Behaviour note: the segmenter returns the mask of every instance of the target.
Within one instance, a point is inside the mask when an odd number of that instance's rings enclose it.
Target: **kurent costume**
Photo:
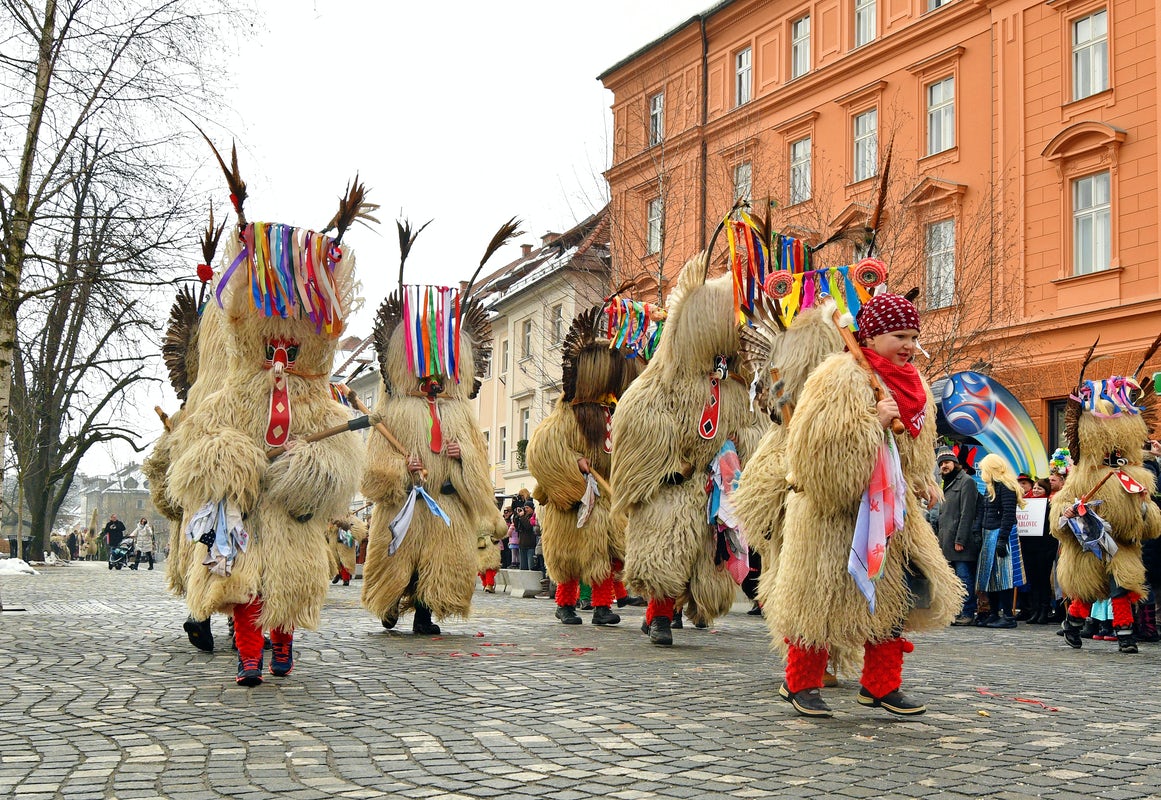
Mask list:
[[[358,549],[364,546],[368,536],[368,524],[352,514],[332,522],[327,526],[326,535],[328,546],[330,570],[333,576],[330,583],[335,584],[341,580],[344,586],[349,586],[351,578],[355,574]]]
[[[497,516],[485,441],[472,402],[491,356],[491,333],[484,309],[470,294],[471,281],[464,293],[445,287],[403,285],[401,263],[399,287],[381,305],[373,334],[383,383],[375,410],[399,446],[378,435],[370,438],[361,493],[373,503],[368,550],[364,566],[362,604],[390,630],[404,610],[414,607],[413,633],[438,634],[440,630],[431,617],[468,616],[477,573],[477,527],[480,520]],[[494,238],[481,265],[516,228],[511,224]],[[413,237],[401,226],[404,259]]]
[[[685,264],[667,303],[668,314],[663,335],[649,364],[623,394],[613,419],[613,452],[610,481],[614,494],[612,513],[627,518],[624,579],[630,590],[647,598],[646,629],[654,645],[672,645],[671,624],[677,604],[694,623],[708,623],[727,612],[734,601],[738,579],[728,569],[730,557],[737,557],[737,540],[719,523],[720,499],[732,490],[732,482],[765,431],[768,420],[750,409],[749,377],[737,374],[739,340],[732,275],[706,280],[708,252],[703,252]]]
[[[1111,598],[1114,628],[1120,653],[1137,653],[1132,604],[1148,594],[1142,557],[1142,542],[1161,536],[1161,513],[1150,497],[1155,490],[1154,474],[1143,465],[1142,442],[1148,439],[1157,401],[1151,380],[1142,389],[1136,378],[1157,347],[1156,341],[1132,376],[1118,376],[1099,381],[1084,381],[1084,373],[1094,349],[1086,356],[1076,388],[1066,406],[1065,426],[1069,449],[1075,462],[1061,489],[1051,500],[1049,518],[1053,534],[1061,543],[1056,573],[1064,595],[1072,599],[1064,625],[1065,640],[1074,648],[1082,647],[1080,630],[1095,601]]]
[[[194,620],[206,620],[212,612],[233,613],[238,660],[237,683],[250,687],[262,682],[263,630],[268,628],[273,646],[271,673],[284,676],[293,668],[293,633],[296,627],[317,628],[329,576],[324,534],[329,521],[345,514],[362,468],[362,448],[358,438],[344,433],[323,438],[317,434],[351,428],[349,411],[334,398],[329,382],[335,350],[354,296],[354,254],[341,240],[346,229],[364,211],[363,188],[356,184],[342,203],[334,222],[336,237],[276,223],[247,222],[242,211],[246,187],[237,174],[236,162],[227,177],[239,223],[228,237],[224,265],[209,302],[220,306],[228,361],[225,374],[200,402],[188,408],[173,433],[172,457],[167,476],[169,497],[188,517],[186,534],[200,543],[185,579],[186,601]]]
[[[786,444],[788,494],[776,571],[759,589],[774,647],[787,657],[784,694],[801,714],[828,717],[831,712],[818,695],[829,656],[843,672],[854,672],[863,656],[859,702],[904,714],[923,713],[924,707],[906,698],[900,690],[903,654],[914,649],[902,632],[945,627],[962,607],[963,587],[946,561],[915,493],[934,487],[934,403],[926,383],[910,363],[900,367],[872,350],[861,350],[898,404],[903,433],[885,431],[877,415],[875,397],[867,370],[848,352],[830,356],[810,374],[798,397]],[[899,296],[883,294],[870,299],[857,314],[860,342],[898,330],[919,329],[918,315],[911,303]],[[917,603],[907,573],[927,579],[929,601]]]
[[[627,383],[626,357],[597,331],[603,308],[597,305],[577,315],[570,327],[562,348],[562,394],[551,414],[536,427],[527,446],[527,467],[537,483],[533,496],[540,505],[541,542],[548,575],[556,582],[556,616],[563,624],[581,624],[576,611],[582,581],[591,586],[594,625],[616,625],[621,618],[610,609],[616,597],[615,578],[623,563],[625,517],[613,513],[608,481],[613,448],[612,425],[614,408]]]
[[[477,558],[477,573],[480,578],[484,591],[488,593],[495,593],[495,580],[497,572],[500,568],[501,561],[498,543],[507,536],[507,524],[502,515],[498,513],[491,517],[481,518],[477,526],[476,536]]]

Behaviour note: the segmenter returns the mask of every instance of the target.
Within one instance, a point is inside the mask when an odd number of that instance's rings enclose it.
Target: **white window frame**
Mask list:
[[[532,318],[527,318],[521,322],[521,360],[525,360],[531,358],[533,354],[532,350],[533,330]]]
[[[950,76],[927,85],[925,89],[927,108],[927,155],[931,155],[951,149],[955,146],[955,93],[954,76]]]
[[[509,340],[505,338],[501,341],[500,352],[501,350],[500,370],[502,375],[506,376],[510,367],[510,349]]]
[[[927,0],[927,4],[926,8],[928,12],[932,11],[941,7],[948,4],[951,0]]]
[[[925,226],[925,255],[927,279],[927,306],[931,309],[945,308],[955,303],[955,222],[954,217],[930,223]]]
[[[551,307],[550,312],[550,320],[551,344],[557,344],[561,342],[564,336],[563,317],[563,304],[558,304]]]
[[[735,106],[741,106],[749,103],[752,98],[752,50],[749,46],[735,53]]]
[[[853,128],[853,182],[858,182],[869,179],[877,175],[878,161],[877,132],[877,108],[872,108],[854,116],[852,124]]]
[[[789,151],[790,171],[789,200],[791,205],[807,201],[812,197],[812,138],[808,136],[791,143]]]
[[[752,162],[748,161],[744,161],[735,165],[733,171],[734,199],[744,198],[748,201],[752,196]]]
[[[659,145],[664,139],[664,92],[659,92],[650,96],[648,100],[649,108],[649,146]]]
[[[649,201],[647,205],[646,246],[647,255],[657,254],[661,248],[662,231],[664,222],[664,205],[661,196]]]
[[[861,47],[875,40],[877,36],[877,0],[854,0],[854,48]]]
[[[810,69],[810,15],[808,14],[791,22],[791,59],[790,72],[792,80],[806,74]]]
[[[1112,255],[1111,172],[1105,171],[1079,177],[1071,181],[1073,274],[1079,276],[1106,270],[1110,268]]]
[[[1076,101],[1103,92],[1109,88],[1108,8],[1104,8],[1089,15],[1071,21],[1072,65],[1072,100]]]
[[[507,427],[502,425],[499,429],[498,444],[497,463],[506,463],[508,459],[507,446]]]
[[[521,434],[519,439],[526,441],[530,438],[531,426],[530,422],[531,410],[530,406],[522,406],[519,410],[518,416]]]

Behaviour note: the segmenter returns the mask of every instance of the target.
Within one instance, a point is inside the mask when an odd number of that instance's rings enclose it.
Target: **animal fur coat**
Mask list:
[[[610,480],[614,491],[613,514],[627,518],[624,579],[633,592],[652,598],[676,598],[692,621],[708,623],[730,610],[738,588],[727,571],[715,563],[715,536],[707,521],[706,479],[711,462],[728,439],[733,441],[743,466],[764,432],[769,420],[751,410],[747,380],[731,376],[721,380],[717,432],[708,440],[699,434],[700,419],[711,395],[710,375],[718,355],[729,358],[729,372],[734,373],[739,341],[730,275],[705,281],[706,259],[704,252],[685,264],[668,303],[668,317],[659,345],[648,365],[623,394],[613,419],[613,452]]]
[[[875,402],[867,375],[848,352],[831,355],[808,377],[796,406],[786,445],[788,480],[796,489],[787,495],[780,556],[771,580],[760,582],[759,595],[775,648],[786,655],[786,640],[808,647],[831,649],[832,658],[843,658],[842,670],[857,673],[865,641],[875,643],[897,637],[902,631],[939,629],[948,625],[962,606],[963,586],[947,563],[915,493],[934,483],[935,404],[927,387],[927,418],[918,438],[894,434],[908,488],[905,525],[889,541],[884,574],[876,581],[876,610],[874,614],[846,568],[858,511],[884,433],[875,412]],[[929,608],[916,608],[903,573],[907,564],[930,581],[931,600]]]
[[[343,519],[340,524],[334,520],[327,526],[326,535],[329,552],[329,571],[332,576],[340,574],[340,568],[345,568],[350,574],[354,574],[356,567],[358,547],[363,547],[368,537],[368,523],[352,515]],[[345,526],[344,530],[350,534],[354,545],[347,545],[339,535],[341,526]]]

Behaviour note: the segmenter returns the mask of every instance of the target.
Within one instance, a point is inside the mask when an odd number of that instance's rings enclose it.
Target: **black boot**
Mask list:
[[[592,624],[597,625],[617,625],[621,620],[619,615],[611,611],[610,607],[606,606],[599,606],[594,608],[592,619]]]
[[[564,625],[578,625],[582,624],[582,619],[576,614],[575,607],[572,605],[558,606],[555,615]]]
[[[681,610],[675,610],[670,627],[673,629],[683,629],[683,615]]]
[[[663,616],[655,616],[652,620],[650,624],[648,633],[651,643],[661,646],[671,646],[673,642],[671,630],[671,620]]]
[[[417,603],[415,606],[415,616],[413,622],[413,633],[419,635],[439,635],[441,631],[439,626],[432,621],[430,609],[423,605]]]
[[[1121,628],[1116,630],[1116,639],[1118,643],[1118,652],[1128,654],[1134,654],[1139,652],[1133,630],[1130,626],[1129,628]]]
[[[1083,641],[1081,634],[1081,629],[1085,626],[1085,621],[1081,618],[1072,615],[1068,615],[1063,624],[1064,637],[1068,645],[1075,649],[1081,649]]]
[[[335,574],[331,581],[331,584],[334,585],[338,583],[340,581],[341,577],[341,573],[336,573],[338,574]]]
[[[212,652],[214,648],[214,642],[209,618],[199,621],[190,616],[183,624],[183,628],[186,632],[189,640],[196,648],[208,652]]]

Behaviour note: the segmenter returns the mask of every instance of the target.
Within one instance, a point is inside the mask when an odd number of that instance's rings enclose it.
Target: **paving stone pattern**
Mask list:
[[[186,612],[182,602],[165,594],[162,571],[109,571],[101,562],[43,569],[41,577],[0,577],[0,600],[27,611],[0,615],[0,797],[21,800],[284,798],[520,798],[649,800],[653,798],[1106,798],[1116,800],[1161,797],[1161,645],[1143,645],[1138,656],[1119,656],[1114,643],[1092,642],[1073,652],[1047,627],[1022,625],[1016,630],[951,629],[919,638],[905,665],[905,685],[929,704],[927,715],[905,720],[855,703],[856,677],[823,692],[836,713],[830,720],[801,719],[775,694],[782,675],[760,618],[747,616],[742,604],[710,630],[678,630],[671,650],[650,646],[639,630],[643,608],[624,608],[618,628],[560,625],[551,600],[477,593],[471,620],[445,620],[441,637],[413,637],[408,616],[387,632],[358,606],[359,582],[331,587],[320,632],[298,632],[293,674],[253,689],[237,688],[224,618],[213,621],[218,651],[205,654],[190,647],[180,627]]]

